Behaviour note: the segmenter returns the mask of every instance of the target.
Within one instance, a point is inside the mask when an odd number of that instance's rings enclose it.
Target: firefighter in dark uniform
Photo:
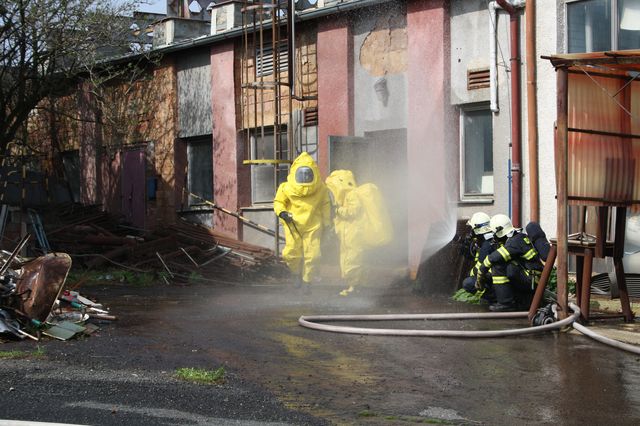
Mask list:
[[[514,228],[508,216],[499,214],[492,217],[490,221],[490,227],[498,244],[499,248],[488,255],[485,259],[479,271],[479,276],[477,282],[481,285],[483,281],[482,277],[490,273],[494,292],[497,302],[489,307],[491,311],[499,312],[504,311],[514,311],[518,309],[528,309],[534,292],[542,271],[543,265],[539,255],[528,236],[519,229]]]
[[[489,226],[490,222],[490,218],[485,212],[476,212],[466,224],[472,228],[469,240],[469,253],[473,260],[474,264],[469,273],[469,276],[463,280],[462,286],[468,293],[475,294],[480,288],[485,289],[482,298],[489,302],[493,301],[489,273],[482,277],[485,281],[484,285],[477,284],[478,272],[486,256],[494,250],[493,243],[493,234]]]

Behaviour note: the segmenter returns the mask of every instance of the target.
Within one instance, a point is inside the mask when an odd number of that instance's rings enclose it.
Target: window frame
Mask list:
[[[277,168],[281,179],[286,180],[290,167],[289,163],[281,164],[251,164],[251,170],[250,174],[251,180],[251,206],[261,206],[273,203],[273,199],[278,188],[274,183],[274,191],[272,196],[265,199],[258,199],[256,184],[256,176],[258,169],[262,169],[269,168],[273,175],[275,172],[274,168]],[[263,128],[253,128],[249,133],[249,142],[250,156],[251,160],[259,160],[263,158],[257,158],[257,146],[258,136],[265,139],[273,140],[274,130],[272,126],[264,128],[264,133],[262,133]],[[286,126],[282,126],[280,133],[281,144],[284,144],[288,149],[288,134]],[[288,150],[284,152],[288,156]],[[269,160],[275,159],[271,157]],[[277,155],[274,153],[273,157]]]
[[[214,182],[213,143],[213,141],[208,137],[195,137],[193,138],[188,138],[184,139],[186,144],[185,149],[187,167],[186,168],[186,189],[188,193],[193,193],[192,183],[193,175],[192,177],[191,169],[192,165],[190,160],[192,155],[191,151],[194,145],[210,145],[212,155],[208,158],[211,162],[211,177],[210,181],[211,189],[211,198],[213,201],[214,189],[215,189]],[[207,203],[201,201],[189,195],[187,197],[187,204],[190,208],[208,206]],[[197,194],[195,195],[204,196],[201,194]]]
[[[495,174],[494,149],[493,114],[490,108],[490,103],[486,102],[477,103],[461,105],[459,111],[459,156],[460,160],[459,165],[459,198],[461,202],[482,203],[492,203],[495,196]],[[467,193],[465,189],[466,180],[465,129],[465,125],[464,120],[467,112],[484,111],[487,110],[491,119],[492,168],[493,190],[491,193]]]
[[[618,6],[619,0],[610,0],[611,31],[610,36],[610,51],[615,51],[619,50],[619,40],[618,33],[620,24],[620,20],[618,14]],[[564,4],[564,15],[565,19],[564,32],[564,51],[569,53],[569,6],[573,4],[591,1],[592,0],[566,0]],[[575,53],[591,53],[589,52],[572,52]],[[636,48],[640,49],[640,45]]]

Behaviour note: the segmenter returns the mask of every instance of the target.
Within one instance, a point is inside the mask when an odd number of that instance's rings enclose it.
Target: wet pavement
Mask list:
[[[3,396],[0,406],[0,418],[97,424],[402,424],[437,422],[447,424],[640,424],[640,357],[611,348],[574,333],[556,332],[530,336],[480,339],[366,336],[329,333],[302,328],[296,323],[299,315],[464,312],[484,309],[452,301],[444,297],[414,295],[409,284],[382,279],[348,298],[338,297],[339,285],[318,282],[309,296],[289,284],[273,280],[237,285],[202,284],[180,287],[162,285],[144,288],[120,286],[82,288],[82,294],[96,298],[121,319],[103,327],[97,335],[82,340],[42,342],[44,357],[0,361],[0,380]],[[524,320],[350,323],[356,326],[416,328],[491,329],[527,326]],[[185,383],[174,378],[175,369],[182,367],[216,368],[224,365],[228,380],[222,385],[208,386]],[[38,343],[25,341],[0,345],[0,350],[33,350]]]

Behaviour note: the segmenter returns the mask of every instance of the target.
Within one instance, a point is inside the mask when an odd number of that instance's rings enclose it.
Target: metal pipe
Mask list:
[[[495,113],[499,112],[499,108],[497,92],[497,67],[496,63],[497,59],[496,47],[497,43],[496,36],[497,38],[497,18],[496,5],[495,1],[491,1],[488,5],[490,23],[489,28],[489,37],[490,45],[489,43],[490,63],[490,110]]]
[[[511,189],[512,195],[512,211],[511,218],[513,225],[517,227],[521,226],[521,145],[521,117],[520,64],[519,33],[519,18],[518,13],[514,6],[506,0],[496,0],[498,4],[510,14],[510,34],[511,56],[510,60],[511,82],[511,151],[512,155],[511,170],[512,185]]]
[[[538,129],[537,106],[537,88],[536,65],[536,6],[534,0],[526,0],[525,12],[526,46],[527,82],[527,132],[528,144],[529,174],[529,195],[530,201],[529,216],[529,220],[539,222],[539,179],[538,156]]]

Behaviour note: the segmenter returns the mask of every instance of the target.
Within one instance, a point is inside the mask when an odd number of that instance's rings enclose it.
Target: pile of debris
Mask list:
[[[0,334],[0,338],[30,338],[38,341],[43,335],[62,340],[67,340],[80,333],[91,334],[99,327],[87,321],[91,319],[111,321],[117,319],[100,305],[72,291],[64,290],[64,285],[71,266],[71,258],[65,253],[51,253],[32,259],[27,259],[18,255],[30,237],[26,235],[12,252],[0,251]]]
[[[44,219],[45,238],[51,246],[42,248],[68,253],[73,258],[74,266],[87,269],[93,269],[114,265],[136,272],[159,273],[159,277],[168,282],[183,282],[195,274],[220,281],[237,281],[247,278],[250,274],[259,273],[277,264],[273,251],[259,246],[240,241],[229,235],[204,226],[181,220],[177,223],[153,232],[148,232],[128,226],[94,206],[83,206],[72,204],[57,207],[48,212]]]
[[[182,284],[196,279],[219,282],[237,282],[267,272],[271,274],[283,269],[271,250],[240,241],[233,237],[210,228],[181,220],[160,230],[149,232],[134,228],[103,211],[97,206],[83,206],[76,204],[65,204],[50,209],[42,215],[34,210],[27,211],[34,238],[30,234],[26,234],[11,252],[0,250],[0,336],[39,339],[43,334],[63,341],[79,334],[92,334],[97,328],[96,321],[111,321],[116,319],[104,307],[74,291],[81,285],[82,281],[65,283],[72,265],[76,272],[84,273],[114,265],[121,269],[138,273],[147,273],[164,282]],[[25,252],[39,257],[29,258],[18,255]],[[9,240],[3,230],[4,241]]]

